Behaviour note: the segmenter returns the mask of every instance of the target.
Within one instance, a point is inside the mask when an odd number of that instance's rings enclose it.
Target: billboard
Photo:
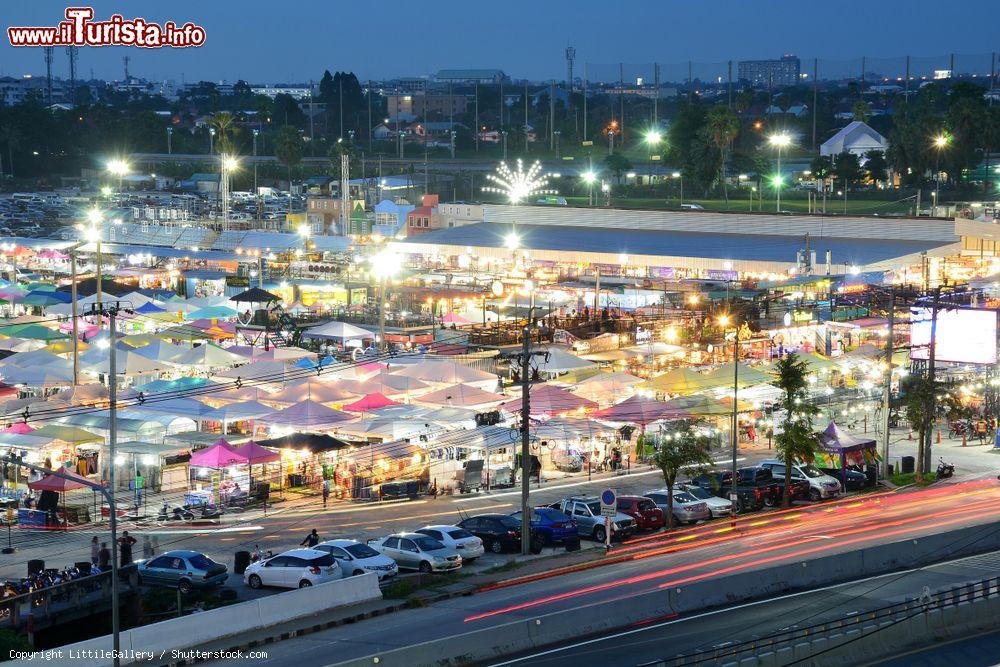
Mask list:
[[[991,310],[956,309],[939,309],[937,316],[935,356],[936,361],[977,364],[995,364],[997,360],[997,311]],[[929,358],[929,348],[931,336],[931,309],[924,307],[911,309],[911,358],[925,360]]]

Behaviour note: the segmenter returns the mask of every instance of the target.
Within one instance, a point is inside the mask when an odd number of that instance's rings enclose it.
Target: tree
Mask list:
[[[900,392],[903,397],[906,419],[911,429],[918,433],[918,451],[916,459],[916,480],[922,481],[923,475],[930,471],[924,470],[925,450],[927,431],[933,424],[933,418],[926,419],[928,406],[941,405],[947,413],[963,410],[961,403],[951,395],[949,384],[936,379],[933,383],[924,375],[908,375],[901,381]]]
[[[726,201],[728,202],[728,190],[726,185],[725,170],[726,156],[730,146],[738,134],[740,126],[738,116],[727,106],[716,106],[709,111],[705,128],[706,133],[720,154],[720,163],[719,178],[722,183]]]
[[[13,160],[13,152],[15,148],[19,147],[20,143],[20,133],[17,127],[10,124],[0,126],[0,143],[6,144],[8,155],[8,161],[7,168],[11,177],[14,177]],[[0,171],[0,176],[2,176],[2,171]]]
[[[286,125],[280,128],[274,140],[274,146],[275,154],[279,161],[286,166],[288,171],[289,187],[291,191],[292,179],[292,169],[299,164],[303,156],[303,141],[298,130],[294,127]]]
[[[833,171],[833,159],[829,156],[816,156],[811,162],[810,169],[814,177],[819,180],[824,180],[830,177],[830,176]]]
[[[776,450],[785,463],[785,471],[783,501],[783,507],[790,507],[791,467],[795,461],[809,462],[813,459],[817,442],[813,429],[813,417],[818,412],[817,408],[808,402],[807,382],[808,368],[806,363],[800,359],[796,353],[792,353],[779,360],[775,366],[776,379],[770,383],[782,392],[780,404],[785,414],[781,432],[775,435]]]
[[[888,178],[888,164],[884,152],[875,150],[865,153],[863,168],[866,175],[873,182],[885,182]]]
[[[210,122],[211,126],[216,130],[215,144],[219,153],[232,155],[235,151],[235,146],[234,139],[237,129],[234,114],[224,111],[215,114]]]
[[[667,488],[668,509],[667,514],[667,529],[673,529],[673,490],[681,470],[687,468],[695,468],[694,475],[700,474],[713,463],[709,452],[710,438],[698,433],[694,422],[681,421],[670,436],[660,439],[654,459],[655,464],[660,470]]]
[[[834,177],[845,182],[845,190],[850,185],[860,181],[862,174],[859,157],[853,153],[845,152],[836,156],[834,163]]]
[[[869,103],[863,100],[857,100],[852,107],[852,111],[853,119],[856,121],[867,123],[871,113],[871,107]]]
[[[606,169],[615,175],[616,181],[621,182],[622,173],[632,169],[632,165],[628,158],[618,152],[606,155],[604,162]]]

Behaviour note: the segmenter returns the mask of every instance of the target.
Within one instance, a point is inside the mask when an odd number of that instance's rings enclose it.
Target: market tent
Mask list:
[[[403,367],[393,373],[405,377],[411,377],[423,381],[449,385],[458,383],[473,384],[488,383],[497,383],[497,376],[491,373],[473,368],[459,363],[448,361],[425,361],[420,363]]]
[[[48,365],[25,367],[9,366],[0,368],[0,377],[6,383],[12,385],[21,385],[39,388],[61,387],[73,385],[73,375],[71,367]]]
[[[724,384],[722,380],[710,378],[689,368],[683,367],[677,367],[657,376],[638,386],[642,389],[674,394],[689,394],[702,391]]]
[[[293,360],[311,356],[315,353],[300,348],[292,347],[285,347],[279,348],[273,347],[268,350],[261,348],[248,345],[236,345],[225,348],[229,352],[254,360],[265,360],[269,361],[282,360]]]
[[[472,322],[456,312],[449,312],[441,318],[441,321],[446,324],[454,324],[457,326],[462,326],[472,324]]]
[[[73,343],[71,339],[69,340],[65,340],[55,341],[42,348],[45,351],[56,355],[69,354],[73,352]],[[82,341],[77,341],[77,350],[80,354],[89,348],[88,344]]]
[[[571,389],[573,394],[595,402],[602,406],[608,406],[631,396],[635,391],[635,386],[641,383],[645,380],[629,374],[620,372],[604,373],[585,379]]]
[[[259,444],[264,447],[279,449],[289,449],[306,450],[313,453],[320,453],[326,451],[337,450],[349,447],[349,443],[326,434],[297,432],[280,437],[261,441]]]
[[[742,388],[773,382],[775,378],[772,374],[750,366],[745,363],[740,363],[736,372],[737,387]],[[704,376],[713,383],[715,387],[731,389],[734,383],[734,369],[732,364],[720,366]]]
[[[264,382],[282,384],[310,376],[306,372],[282,361],[253,361],[253,362],[217,373],[217,377],[232,379],[240,379],[244,381]]]
[[[186,316],[190,319],[222,319],[234,317],[238,314],[238,311],[227,306],[218,305],[205,307],[199,309],[191,312]]]
[[[259,402],[252,400],[242,402],[232,403],[212,409],[202,415],[202,419],[216,422],[225,423],[256,419],[275,412],[274,408]]]
[[[215,410],[196,398],[182,397],[165,399],[148,400],[141,404],[141,409],[148,412],[160,414],[179,415],[198,421],[208,419],[208,415]]]
[[[49,365],[62,366],[68,363],[66,359],[44,350],[41,349],[28,352],[20,352],[7,357],[0,362],[0,367],[8,367],[15,366],[24,368],[45,366]]]
[[[16,338],[5,338],[0,341],[0,350],[5,351],[20,353],[42,349],[47,347],[44,341],[34,340],[27,340]],[[52,350],[45,350],[51,352],[55,352]]]
[[[593,417],[612,422],[646,425],[660,420],[684,418],[690,415],[665,402],[655,400],[636,395],[609,408],[593,413]]]
[[[241,387],[235,387],[220,391],[206,392],[199,395],[199,400],[214,407],[218,407],[232,403],[251,401],[266,401],[271,394],[263,389],[252,386],[245,386]]]
[[[38,307],[45,307],[69,302],[71,295],[55,292],[31,291],[18,301],[22,305]]]
[[[257,303],[264,304],[281,300],[277,296],[258,287],[253,287],[237,295],[229,298],[232,301],[238,303]]]
[[[380,414],[384,414],[388,411],[404,407],[415,407],[419,411],[413,415],[413,418],[418,418],[423,421],[437,423],[452,429],[459,426],[461,422],[469,422],[473,421],[477,412],[473,409],[457,407],[444,407],[432,408],[417,406],[390,406],[377,411]]]
[[[566,389],[546,384],[532,388],[529,403],[531,415],[553,415],[572,411],[594,409],[598,407],[598,403],[576,395]],[[520,414],[522,410],[522,397],[517,393],[514,398],[500,406],[505,412]]]
[[[246,362],[245,358],[230,352],[216,345],[210,343],[199,345],[176,356],[171,362],[178,365],[187,366],[195,366],[203,368],[218,368],[231,366]]]
[[[362,398],[349,404],[343,406],[344,410],[352,412],[365,412],[379,408],[398,404],[382,394],[377,392],[366,395]]]
[[[321,403],[330,403],[356,399],[361,394],[343,388],[339,382],[321,382],[312,377],[296,384],[291,384],[280,391],[267,396],[261,399],[270,402],[284,404],[292,404],[307,400],[311,400]]]
[[[665,403],[679,414],[688,413],[699,416],[727,416],[732,414],[733,406],[731,397],[720,399],[704,396],[684,396],[676,398]],[[752,410],[753,406],[747,402],[737,400],[737,412],[743,412]]]
[[[133,334],[127,335],[121,338],[121,341],[135,348],[140,348],[164,339],[155,333],[144,333],[142,334]]]
[[[415,437],[437,429],[437,425],[419,420],[380,417],[382,418],[368,419],[338,427],[337,432],[364,438],[377,437],[386,440],[394,440]]]
[[[25,339],[41,340],[47,342],[68,338],[68,334],[62,333],[42,325],[33,323],[31,324],[17,324],[0,328],[0,335]]]
[[[83,488],[90,486],[90,481],[66,469],[61,469],[45,475],[41,479],[28,483],[28,487],[36,491],[51,491],[59,493],[63,493],[69,490]]]
[[[531,433],[539,439],[566,440],[573,440],[582,438],[599,436],[614,433],[615,429],[594,420],[568,417],[556,417],[531,428]]]
[[[104,443],[103,437],[78,427],[62,424],[56,424],[47,424],[34,431],[32,435],[38,437],[45,437],[76,445],[91,443]]]
[[[248,463],[248,458],[237,451],[225,440],[220,440],[210,447],[194,452],[190,457],[190,466],[219,469],[234,465]]]
[[[875,440],[871,438],[849,434],[832,420],[825,430],[816,436],[820,447],[815,453],[815,462],[822,467],[839,468],[843,471],[848,465],[861,466],[878,462],[880,458]]]
[[[192,348],[176,345],[160,338],[156,338],[153,342],[143,346],[135,348],[135,353],[155,361],[172,362],[179,356],[188,352]]]
[[[187,325],[180,325],[159,331],[156,335],[163,339],[192,341],[207,340],[213,339],[213,334],[209,332]]]
[[[272,451],[263,447],[251,440],[235,451],[245,457],[248,463],[252,465],[261,464],[280,461],[281,457],[280,453]]]
[[[463,407],[475,407],[484,406],[495,407],[506,400],[506,396],[485,391],[474,386],[458,383],[421,396],[414,400],[422,403]]]
[[[536,350],[546,352],[549,357],[535,357],[531,363],[538,368],[540,373],[558,374],[596,366],[595,364],[570,353],[564,350],[554,348],[545,350]]]
[[[23,422],[17,422],[6,428],[1,431],[0,432],[24,435],[32,433],[35,429],[29,426],[27,423],[22,421]]]
[[[137,375],[153,373],[171,369],[167,363],[149,358],[138,353],[136,349],[119,342],[116,352],[116,374],[121,375]],[[81,369],[94,373],[110,373],[110,350],[93,347],[80,357]]]
[[[173,380],[168,380],[162,379],[149,382],[135,387],[135,390],[148,394],[185,391],[200,388],[211,383],[207,378],[199,377],[183,377]]]
[[[152,301],[150,301],[134,309],[134,312],[145,315],[149,315],[167,312],[166,308],[161,307]]]
[[[429,389],[431,385],[417,378],[396,374],[387,371],[383,371],[365,381],[374,387],[378,387],[377,391],[387,394],[398,392],[407,392],[418,391]]]
[[[321,325],[303,330],[302,338],[350,340],[374,339],[375,335],[373,332],[347,323],[333,321]]]
[[[259,422],[296,428],[313,427],[330,427],[339,423],[356,419],[354,415],[334,409],[313,400],[306,400],[279,411],[274,412],[258,420]]]
[[[810,373],[818,373],[825,372],[839,368],[840,364],[836,361],[822,355],[811,352],[809,353],[802,353],[798,354],[799,360],[805,362]]]

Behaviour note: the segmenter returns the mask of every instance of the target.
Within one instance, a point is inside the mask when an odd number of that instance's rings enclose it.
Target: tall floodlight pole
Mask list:
[[[780,208],[781,188],[783,180],[781,170],[781,155],[782,149],[791,145],[791,136],[786,133],[779,133],[769,137],[768,142],[777,149],[777,172],[773,178],[773,182],[776,192],[776,212],[780,212]]]

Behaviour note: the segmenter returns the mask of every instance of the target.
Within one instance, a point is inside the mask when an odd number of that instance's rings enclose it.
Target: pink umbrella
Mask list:
[[[471,324],[471,321],[454,312],[450,312],[442,318],[442,323],[452,323],[458,325],[464,325]]]
[[[2,432],[6,433],[21,434],[27,434],[32,433],[35,429],[31,427],[25,422],[18,422],[3,430]]]
[[[278,461],[281,459],[281,455],[277,452],[264,448],[253,441],[250,441],[235,451],[244,456],[251,465],[256,464],[260,464]]]
[[[29,488],[38,491],[47,491],[64,492],[68,490],[86,487],[90,481],[66,469],[57,471],[53,474],[47,474],[40,479],[28,484]]]
[[[247,457],[232,448],[230,444],[225,439],[221,439],[209,447],[191,454],[190,465],[197,467],[203,467],[216,469],[220,469],[232,465],[249,463]]]
[[[397,405],[399,404],[380,393],[376,392],[367,395],[360,399],[352,403],[343,406],[344,410],[355,412],[364,412],[392,405]]]

